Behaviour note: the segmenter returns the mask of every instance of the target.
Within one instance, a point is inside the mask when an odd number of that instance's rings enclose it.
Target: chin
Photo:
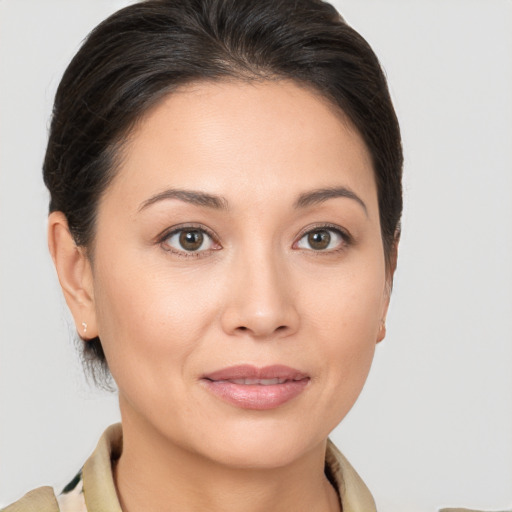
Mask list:
[[[231,428],[222,429],[217,435],[204,438],[200,450],[204,456],[225,466],[243,469],[269,469],[283,467],[296,461],[315,448],[324,443],[327,437],[327,432],[316,433],[307,431],[303,423],[298,421],[293,425],[287,425],[277,421],[264,422],[260,421],[253,421]]]

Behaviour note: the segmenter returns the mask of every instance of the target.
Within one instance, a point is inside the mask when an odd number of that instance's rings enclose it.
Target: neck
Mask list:
[[[324,474],[324,466],[326,443],[324,442],[292,463],[279,468],[241,468],[227,467],[171,442],[138,418],[123,418],[123,452],[114,470],[114,476],[122,510],[128,512],[143,510],[163,512],[179,511],[192,512],[208,510],[212,512],[288,512],[292,510],[307,510],[311,512],[336,512],[340,510],[339,498]]]

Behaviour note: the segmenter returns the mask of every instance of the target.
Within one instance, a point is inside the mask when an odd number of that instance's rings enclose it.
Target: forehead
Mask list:
[[[305,189],[342,185],[376,194],[371,157],[361,137],[343,113],[323,97],[311,90],[289,81],[242,82],[231,81],[190,84],[172,92],[146,113],[132,132],[123,150],[123,158],[116,177],[106,194],[106,198],[118,188],[126,200],[142,200],[142,196],[154,194],[168,187],[199,189],[211,193],[224,195],[251,192],[254,197],[259,193],[265,202],[272,193],[284,199],[288,192],[295,195]]]

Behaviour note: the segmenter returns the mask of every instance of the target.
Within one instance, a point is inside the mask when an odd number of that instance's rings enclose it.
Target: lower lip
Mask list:
[[[303,391],[309,382],[308,378],[295,381],[287,381],[281,384],[271,385],[250,385],[236,384],[229,381],[213,381],[206,379],[203,380],[207,387],[212,393],[225,401],[243,409],[262,410],[274,409],[282,405],[296,397]]]

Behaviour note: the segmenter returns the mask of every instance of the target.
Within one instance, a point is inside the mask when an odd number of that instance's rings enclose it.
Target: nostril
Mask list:
[[[287,326],[285,325],[281,325],[276,328],[274,332],[281,332],[286,330],[287,328]],[[249,328],[245,326],[239,326],[237,329],[238,331],[243,332],[250,331],[250,328]]]

